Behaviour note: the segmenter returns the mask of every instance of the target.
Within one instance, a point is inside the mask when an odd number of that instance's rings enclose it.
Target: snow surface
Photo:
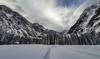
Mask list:
[[[84,45],[0,45],[0,59],[100,59],[100,46],[98,45],[90,45],[92,46]]]

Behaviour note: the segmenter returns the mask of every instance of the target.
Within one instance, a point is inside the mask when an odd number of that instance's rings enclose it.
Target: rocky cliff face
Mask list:
[[[32,38],[36,36],[36,32],[34,30],[31,26],[31,23],[29,22],[22,16],[16,12],[11,10],[11,9],[3,5],[0,5],[0,41],[4,43],[4,44],[8,44],[16,42],[20,40],[21,37],[23,42],[21,43],[26,43],[26,40],[28,43],[28,39],[30,42],[31,38]]]
[[[73,25],[70,29],[68,33],[70,34],[71,33],[85,33],[94,31],[99,32],[100,32],[99,28],[100,29],[99,25],[100,27],[100,3],[96,3],[98,4],[95,4],[85,9],[82,14],[78,20],[75,24],[76,25]]]
[[[62,44],[77,45],[89,45],[100,44],[100,3],[96,3],[98,4],[95,4],[85,9],[82,14],[78,20],[70,29],[67,34],[65,33],[63,33],[68,31],[60,32],[62,33],[60,33],[53,30],[46,29],[41,25],[37,23],[31,23],[28,21],[22,16],[18,13],[3,5],[0,5],[0,44],[13,44],[17,42],[17,43],[24,44],[33,44],[31,43],[38,44]]]
[[[49,42],[51,41],[49,39],[50,37],[54,39],[53,37],[55,37],[52,35],[57,34],[58,36],[59,33],[53,30],[50,30],[46,29],[41,25],[37,23],[33,23],[33,24],[28,21],[26,20],[28,19],[26,19],[18,13],[3,5],[0,5],[0,44],[13,44],[17,42],[17,43],[24,44],[31,44],[32,43],[37,44],[35,43],[39,44],[42,43],[43,44],[48,42],[50,44]],[[43,38],[46,38],[44,39],[49,41],[44,41]],[[53,36],[50,36],[51,35]]]
[[[67,43],[65,44],[87,44],[85,45],[90,44],[88,45],[92,44],[90,45],[95,44],[100,44],[100,2],[98,3],[93,5],[85,9],[82,14],[78,20],[75,24],[75,25],[72,26],[68,32],[68,34],[66,36]]]

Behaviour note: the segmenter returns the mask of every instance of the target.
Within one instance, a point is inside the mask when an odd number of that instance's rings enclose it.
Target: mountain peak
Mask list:
[[[94,29],[95,30],[99,27],[96,27],[99,22],[100,10],[100,2],[98,3],[93,5],[85,9],[82,14],[78,20],[75,24],[76,25],[73,25],[70,29],[68,33],[85,33],[90,31],[91,33]],[[96,23],[97,23],[97,24],[96,25]]]

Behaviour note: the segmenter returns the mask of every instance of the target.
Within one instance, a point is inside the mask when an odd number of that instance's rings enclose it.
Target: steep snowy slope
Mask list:
[[[0,5],[0,44],[14,44],[16,41],[16,43],[25,44],[29,44],[33,43],[36,44],[34,43],[38,44],[42,43],[43,45],[45,43],[46,45],[48,41],[48,45],[49,43],[50,45],[50,39],[51,37],[54,43],[55,41],[54,42],[55,39],[53,35],[60,35],[58,37],[61,35],[57,32],[53,30],[46,29],[41,25],[37,23],[33,23],[33,24],[28,21],[26,20],[28,19],[26,19],[18,13],[14,11],[13,11],[9,8],[3,5]],[[47,41],[45,40],[49,40]]]
[[[20,40],[20,37],[23,42],[23,43],[27,43],[25,41],[29,42],[26,40],[31,40],[31,37],[32,39],[35,35],[36,34],[34,30],[31,26],[31,23],[29,22],[22,16],[16,12],[11,10],[11,9],[3,5],[0,5],[0,36],[1,42],[3,42],[5,44],[13,43]]]
[[[75,24],[75,25],[72,26],[68,32],[67,36],[66,34],[65,37],[65,44],[71,44],[75,45],[73,44],[80,45],[87,45],[100,44],[100,2],[98,3],[97,3],[85,9],[82,14],[78,20]]]
[[[84,33],[96,31],[96,32],[100,32],[99,28],[100,29],[99,25],[100,27],[100,2],[98,3],[93,5],[85,9],[80,17],[74,26],[72,26],[68,33]]]

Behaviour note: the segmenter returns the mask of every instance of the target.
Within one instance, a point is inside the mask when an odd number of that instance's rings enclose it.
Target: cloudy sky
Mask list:
[[[80,15],[83,11],[84,9],[93,4],[99,1],[100,1],[100,0],[0,0],[0,4],[3,5],[5,5],[9,7],[15,11],[19,12],[20,14],[24,16],[27,20],[33,23],[38,23],[42,25],[46,28],[48,29],[52,29],[58,31],[62,31],[66,29],[68,30],[74,23],[75,25],[75,23],[78,19]]]

